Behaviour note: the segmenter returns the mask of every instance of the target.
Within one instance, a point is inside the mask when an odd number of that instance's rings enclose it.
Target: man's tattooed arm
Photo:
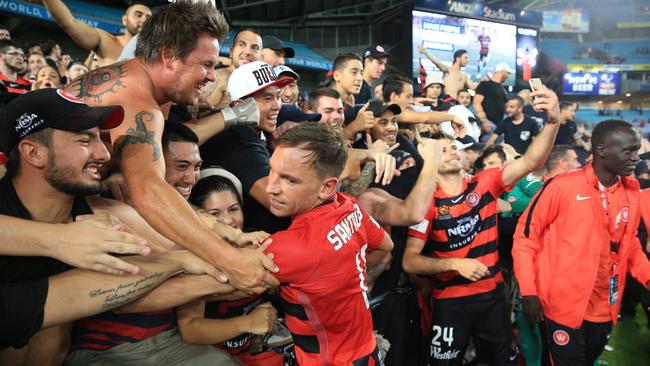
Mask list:
[[[83,100],[91,99],[97,103],[102,103],[103,96],[109,94],[117,92],[118,89],[124,87],[125,67],[125,63],[117,63],[112,65],[106,66],[89,72],[73,81],[66,87],[66,91]]]
[[[369,185],[374,181],[375,177],[375,169],[376,165],[374,161],[368,161],[361,170],[361,173],[359,177],[351,183],[345,187],[344,191],[354,197],[357,198],[364,192],[368,189]]]
[[[154,132],[147,129],[145,122],[151,122],[154,118],[153,113],[146,111],[141,111],[135,115],[135,128],[132,127],[127,130],[126,134],[117,141],[116,146],[116,154],[119,160],[121,158],[123,150],[127,145],[142,144],[149,144],[152,148],[153,161],[157,161],[161,156],[161,150],[160,146],[156,140]]]

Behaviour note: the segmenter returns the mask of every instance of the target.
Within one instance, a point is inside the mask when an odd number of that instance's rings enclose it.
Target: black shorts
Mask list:
[[[553,321],[547,317],[545,322],[551,359],[554,365],[559,366],[574,366],[593,365],[602,352],[608,340],[612,327],[612,322],[608,322],[596,323],[587,321],[583,321],[581,327],[576,329],[564,326]]]
[[[37,280],[11,283],[7,284],[0,284],[0,349],[12,346],[16,348],[20,348],[27,344],[32,336],[42,327],[44,316],[44,307],[48,292],[48,278],[44,278]]]
[[[434,301],[432,321],[433,325],[430,353],[430,365],[461,365],[468,344],[471,336],[476,346],[478,356],[491,365],[513,365],[516,358],[516,350],[513,350],[513,333],[510,318],[510,308],[506,301],[502,286],[501,285],[489,299],[465,301],[461,298],[448,300]]]

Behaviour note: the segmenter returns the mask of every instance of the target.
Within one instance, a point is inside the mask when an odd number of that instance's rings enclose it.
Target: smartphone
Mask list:
[[[542,88],[542,82],[540,78],[532,78],[529,80],[530,88],[531,86],[531,91],[535,91]]]

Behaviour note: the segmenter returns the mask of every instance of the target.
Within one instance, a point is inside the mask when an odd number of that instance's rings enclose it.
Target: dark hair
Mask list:
[[[46,63],[47,64],[43,66],[38,69],[36,73],[37,75],[42,69],[46,68],[50,68],[54,70],[59,78],[59,82],[61,83],[62,82],[60,73],[59,72],[57,67],[50,65],[52,64]]]
[[[621,132],[634,133],[633,125],[623,120],[615,119],[609,119],[611,120],[606,120],[599,123],[594,127],[591,138],[591,143],[593,148],[599,145],[604,143],[613,133],[617,132]],[[593,157],[597,156],[595,153]]]
[[[507,161],[507,157],[503,146],[499,144],[495,144],[489,146],[484,149],[481,155],[483,161],[484,160],[489,156],[495,153],[497,153],[499,158],[502,162],[503,163]]]
[[[452,142],[455,141],[455,138],[451,135],[447,133],[442,131],[443,130],[438,130],[438,131],[431,133],[432,134],[428,137],[434,140],[444,140],[444,139],[452,141]]]
[[[457,91],[456,97],[458,97],[458,96],[461,92],[465,92],[469,94],[469,90],[467,89],[461,89]],[[471,99],[471,95],[470,93],[470,97]]]
[[[135,53],[136,57],[141,57],[147,62],[153,62],[160,58],[164,49],[168,47],[176,58],[183,59],[196,47],[199,36],[207,34],[222,41],[224,36],[228,31],[228,25],[222,13],[208,2],[201,1],[195,2],[188,0],[177,0],[154,14],[146,23],[139,35]]]
[[[304,123],[288,130],[280,136],[278,143],[278,147],[288,147],[297,148],[311,152],[313,157],[312,163],[320,177],[339,177],[345,165],[348,154],[348,144],[341,131],[323,123]]]
[[[20,173],[21,163],[21,157],[17,143],[9,152],[7,155],[7,161],[5,165],[7,171],[6,175],[10,177],[14,177]],[[52,145],[52,138],[53,128],[48,127],[24,137],[24,139],[28,139],[39,143],[50,149]]]
[[[143,1],[129,1],[130,5],[129,4],[124,13],[125,15],[129,13],[132,7],[140,5],[146,7],[150,9],[149,5],[147,4]]]
[[[560,110],[565,110],[572,106],[576,105],[576,103],[574,102],[561,102],[559,106]]]
[[[567,153],[571,150],[575,151],[575,147],[570,145],[566,145],[560,144],[562,145],[555,145],[552,149],[544,165],[547,172],[552,170],[558,165],[561,160],[566,159]]]
[[[58,43],[53,40],[49,39],[42,42],[41,42],[40,46],[43,53],[46,56],[50,55],[55,47]]]
[[[196,184],[192,189],[188,201],[195,206],[201,207],[210,194],[214,192],[230,191],[236,198],[238,203],[242,205],[241,197],[231,180],[225,177],[217,175],[213,175],[198,180]]]
[[[385,102],[388,102],[392,93],[399,95],[403,93],[404,87],[405,84],[410,85],[412,80],[404,76],[400,75],[392,75],[387,77],[383,84],[383,88],[382,95]]]
[[[194,143],[198,145],[199,141],[198,136],[188,127],[181,123],[171,123],[169,122],[165,124],[162,136],[162,147],[164,152],[168,151],[169,146],[170,142],[187,142]]]
[[[1,41],[0,42],[0,52],[5,53],[7,52],[9,48],[13,48],[20,49],[20,47],[14,42],[10,40],[3,40]]]
[[[520,107],[523,107],[525,103],[523,99],[523,98],[520,97],[515,95],[515,96],[510,97],[508,100],[508,102],[511,101],[517,101]]]
[[[456,51],[455,51],[453,55],[453,63],[456,63],[456,60],[462,57],[463,55],[468,53],[468,51],[464,49],[460,49]]]
[[[318,88],[311,93],[309,97],[308,104],[308,108],[312,111],[316,111],[320,98],[325,97],[331,97],[336,99],[340,99],[340,93],[334,89],[328,88]]]
[[[348,61],[355,60],[362,62],[362,60],[360,56],[354,53],[346,53],[342,54],[339,54],[334,60],[332,68],[333,71],[337,71],[342,69],[346,67]]]

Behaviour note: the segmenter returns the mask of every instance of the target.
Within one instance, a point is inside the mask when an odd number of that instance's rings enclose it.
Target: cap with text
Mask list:
[[[120,125],[124,118],[124,109],[120,106],[113,106],[93,107],[89,106],[83,101],[60,89],[47,88],[26,93],[15,98],[4,106],[0,115],[0,151],[7,153],[22,139],[46,128],[50,128],[67,131],[82,131],[97,127],[104,129],[111,129]]]
[[[289,84],[295,80],[290,77],[284,77],[278,78],[272,67],[266,63],[260,61],[256,61],[241,66],[234,70],[228,81],[227,91],[232,101],[244,98],[253,94],[270,86],[276,86],[280,88]]]

